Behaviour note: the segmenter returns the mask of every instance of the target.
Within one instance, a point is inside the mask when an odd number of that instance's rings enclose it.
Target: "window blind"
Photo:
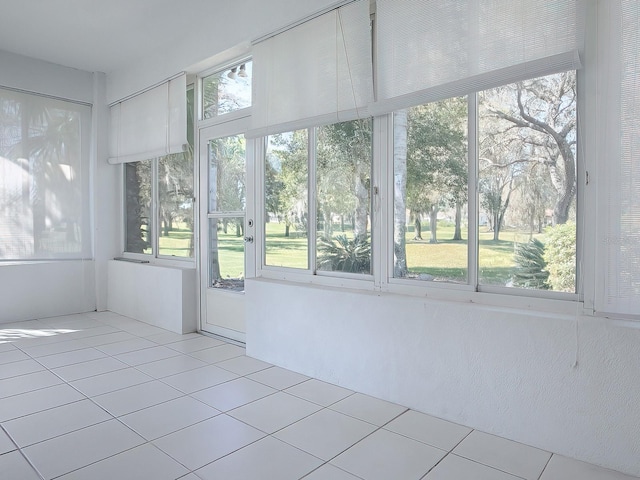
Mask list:
[[[255,137],[318,125],[368,117],[367,106],[372,101],[371,39],[368,0],[360,0],[331,11],[254,45],[253,53],[254,83],[252,119],[252,127],[247,137]]]
[[[602,292],[596,296],[596,310],[602,312],[635,315],[640,314],[640,192],[640,129],[640,3],[635,0],[614,0],[601,7],[599,28],[600,42],[607,45],[607,55],[599,58],[600,84],[599,115],[603,123],[601,127],[603,149],[599,151],[599,174],[603,181],[602,186],[598,225],[603,227],[599,234],[598,250],[602,247],[605,259],[598,274],[604,281]]]
[[[415,105],[466,94],[526,79],[580,68],[579,50],[583,40],[582,13],[575,0],[378,0],[376,26],[377,66],[377,102],[370,108],[373,114],[385,113]]]
[[[142,93],[111,106],[110,113],[109,162],[114,164],[138,161],[181,152],[187,143],[186,120],[186,75],[182,75]]]
[[[91,257],[90,200],[89,192],[91,109],[88,105],[0,88],[0,262],[51,259],[85,259]]]

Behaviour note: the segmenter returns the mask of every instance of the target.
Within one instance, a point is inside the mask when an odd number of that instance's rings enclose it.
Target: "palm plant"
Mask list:
[[[544,258],[545,246],[540,240],[534,238],[529,243],[517,244],[515,251],[515,262],[517,267],[513,277],[513,284],[517,287],[539,289],[549,289],[550,285],[548,283],[549,273],[546,269],[547,263]]]
[[[334,238],[328,238],[324,237],[319,240],[318,250],[319,254],[318,263],[319,270],[340,271],[354,273],[370,273],[371,245],[366,237],[357,236],[352,240],[348,239],[346,235],[336,235]]]

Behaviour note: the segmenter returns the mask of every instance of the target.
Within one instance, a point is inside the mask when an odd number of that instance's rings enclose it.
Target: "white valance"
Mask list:
[[[186,75],[182,75],[137,95],[112,105],[110,111],[109,163],[122,163],[138,161],[184,151],[184,147],[187,143],[186,82]]]
[[[377,0],[377,101],[371,108],[371,113],[380,114],[415,105],[470,93],[530,78],[580,68],[579,53],[584,37],[584,16],[576,0]]]
[[[368,0],[360,0],[331,11],[256,44],[253,51],[253,70],[255,79],[253,97],[252,128],[247,136],[254,137],[317,125],[368,117],[367,106],[372,99],[371,37]]]

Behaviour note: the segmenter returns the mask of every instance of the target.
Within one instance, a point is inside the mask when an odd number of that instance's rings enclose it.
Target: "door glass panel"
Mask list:
[[[209,213],[220,212],[235,212],[244,211],[246,202],[245,179],[245,160],[246,142],[244,136],[238,135],[209,141]]]
[[[308,192],[308,133],[306,129],[274,135],[268,137],[265,165],[264,187],[265,197],[265,265],[283,267],[308,269],[308,208],[307,200]]]
[[[244,291],[244,216],[237,217],[209,218],[209,250],[210,286],[214,288],[220,288],[237,291]]]
[[[208,227],[209,251],[209,287],[238,291],[244,291],[244,273],[245,258],[244,231],[246,196],[245,179],[246,175],[245,138],[241,135],[236,135],[209,141],[209,196],[208,205],[209,223]]]

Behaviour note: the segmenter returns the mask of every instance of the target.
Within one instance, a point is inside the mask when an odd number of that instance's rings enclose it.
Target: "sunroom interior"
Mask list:
[[[53,0],[46,2],[1,2],[0,52],[0,347],[31,321],[80,314],[118,315],[181,335],[197,332],[246,349],[249,358],[496,436],[615,471],[610,478],[640,476],[640,51],[640,6],[635,0],[286,0],[226,2],[127,0],[97,1]]]

